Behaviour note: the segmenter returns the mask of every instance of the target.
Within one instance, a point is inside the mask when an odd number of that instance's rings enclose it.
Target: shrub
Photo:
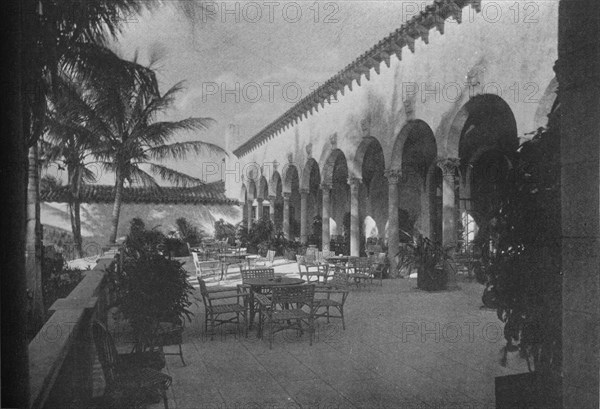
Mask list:
[[[182,217],[177,219],[176,218],[176,223],[180,237],[183,241],[187,242],[190,246],[195,247],[200,245],[206,235],[204,231],[191,224],[187,219]]]
[[[237,227],[231,224],[226,222],[222,219],[214,222],[215,236],[215,240],[222,240],[226,238],[229,245],[235,245],[236,239]]]
[[[122,249],[122,261],[120,269],[116,269],[115,265],[111,266],[109,273],[114,279],[119,310],[128,321],[133,329],[137,339],[135,350],[142,351],[150,346],[148,340],[154,339],[160,321],[185,320],[191,317],[189,296],[194,288],[187,282],[187,272],[180,262],[166,258],[160,251],[165,237],[154,229],[147,231],[140,219],[133,219],[131,225],[130,230]]]

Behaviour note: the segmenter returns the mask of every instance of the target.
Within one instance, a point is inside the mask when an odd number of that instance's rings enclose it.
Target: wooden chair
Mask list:
[[[378,253],[370,257],[372,265],[371,273],[374,279],[379,279],[380,285],[383,286],[383,275],[387,266],[386,265],[386,257],[387,257],[386,253]]]
[[[198,280],[205,310],[205,332],[208,333],[208,325],[211,324],[211,339],[214,339],[214,335],[216,327],[227,323],[234,323],[241,324],[240,317],[242,317],[244,326],[245,335],[247,338],[247,299],[248,293],[241,293],[238,288],[224,288],[208,290],[204,279],[198,278]],[[229,315],[231,318],[220,318],[224,315]],[[226,303],[219,303],[222,301],[230,301]],[[231,301],[235,298],[235,302]]]
[[[263,321],[269,328],[269,345],[271,350],[275,332],[288,329],[295,329],[301,333],[303,332],[302,323],[308,324],[309,334],[309,343],[312,345],[314,333],[314,306],[315,284],[299,285],[281,286],[273,287],[272,294],[270,299],[263,294],[256,294],[255,296],[260,305],[259,333],[262,334],[262,329]]]
[[[353,280],[357,287],[362,283],[363,285],[368,279],[372,284],[373,278],[373,269],[374,265],[372,260],[367,257],[362,257],[351,260],[349,263],[350,265],[349,272],[349,278]]]
[[[92,325],[93,336],[99,360],[103,370],[106,384],[105,395],[128,397],[141,394],[145,395],[159,393],[163,400],[164,408],[168,409],[168,402],[166,391],[172,383],[172,378],[158,370],[145,366],[143,360],[137,359],[138,354],[119,354],[116,348],[112,337],[102,323],[95,321]]]
[[[217,260],[213,260],[209,261],[199,261],[196,266],[197,277],[200,278],[206,277],[210,275],[215,276],[219,276],[221,280],[223,277],[223,271],[221,262]]]
[[[298,255],[296,257],[299,274],[301,278],[306,277],[305,279],[307,283],[314,282],[318,284],[321,278],[324,284],[327,280],[328,268],[328,264],[324,263],[317,263],[316,260],[312,262],[306,260],[306,256]],[[315,280],[311,280],[312,277],[315,277]]]
[[[343,269],[339,268],[334,271],[334,272],[327,284],[322,286],[316,286],[315,295],[325,294],[327,298],[315,298],[314,302],[315,304],[315,318],[322,317],[326,317],[329,324],[331,318],[337,318],[342,320],[343,329],[345,330],[344,309],[344,305],[349,294],[348,285],[348,275]],[[330,309],[336,309],[339,315],[332,315]],[[321,313],[318,311],[324,307],[325,311]]]
[[[240,292],[246,293],[250,293],[250,286],[246,284],[246,280],[256,278],[274,278],[275,276],[273,268],[263,268],[261,269],[243,269],[241,272],[242,284],[238,285]],[[256,299],[254,299],[250,310],[254,313],[258,312],[260,307]],[[264,289],[261,289],[261,293],[266,295],[266,296],[270,297],[272,291]],[[254,317],[251,316],[253,321]]]
[[[183,339],[183,332],[185,328],[183,320],[179,318],[166,318],[159,323],[159,326],[154,344],[160,346],[164,355],[179,355],[183,365],[186,366],[185,360],[184,360],[182,347]],[[164,346],[173,346],[177,344],[179,352],[164,352]]]

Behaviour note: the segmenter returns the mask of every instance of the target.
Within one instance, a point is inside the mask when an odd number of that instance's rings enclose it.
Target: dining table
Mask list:
[[[250,311],[249,328],[252,328],[254,320],[254,294],[261,293],[263,289],[272,289],[273,287],[305,284],[305,279],[283,276],[276,276],[271,278],[251,278],[244,280],[244,284],[250,286],[250,296],[249,305]]]

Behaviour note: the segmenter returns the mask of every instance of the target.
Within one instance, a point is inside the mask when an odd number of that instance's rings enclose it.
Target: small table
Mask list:
[[[304,279],[288,277],[277,276],[273,278],[259,278],[245,279],[244,284],[250,285],[250,312],[249,327],[251,328],[253,324],[254,318],[254,292],[260,292],[262,288],[271,288],[281,286],[297,285],[305,283]]]
[[[235,264],[239,264],[241,270],[241,266],[246,259],[246,254],[241,254],[227,253],[225,254],[219,254],[219,259],[221,262],[221,280],[224,276],[226,277],[229,265]]]

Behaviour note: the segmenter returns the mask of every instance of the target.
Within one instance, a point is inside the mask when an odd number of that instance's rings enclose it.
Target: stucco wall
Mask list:
[[[470,7],[464,8],[461,25],[450,19],[446,21],[444,35],[434,29],[430,31],[429,44],[416,40],[414,54],[404,47],[401,62],[393,55],[389,69],[383,62],[378,76],[372,68],[369,81],[362,77],[360,87],[354,80],[351,92],[345,87],[345,95],[337,94],[338,101],[327,104],[301,121],[240,158],[232,156],[227,160],[225,176],[228,197],[243,199],[242,179],[252,174],[256,177],[261,170],[268,181],[276,170],[285,182],[285,174],[290,163],[297,167],[302,181],[302,170],[310,157],[317,160],[322,176],[325,163],[330,152],[337,147],[346,155],[350,175],[361,176],[354,162],[358,146],[365,136],[375,137],[383,149],[386,169],[400,168],[403,141],[400,132],[408,120],[419,119],[425,121],[435,135],[438,157],[455,157],[458,153],[458,135],[450,136],[452,123],[459,120],[461,109],[472,96],[487,93],[499,95],[508,105],[516,121],[517,133],[520,137],[536,129],[539,124],[540,112],[548,109],[548,94],[547,89],[554,77],[553,66],[557,56],[557,18],[558,8],[555,2],[522,3],[517,16],[515,3],[482,1],[480,14]]]

